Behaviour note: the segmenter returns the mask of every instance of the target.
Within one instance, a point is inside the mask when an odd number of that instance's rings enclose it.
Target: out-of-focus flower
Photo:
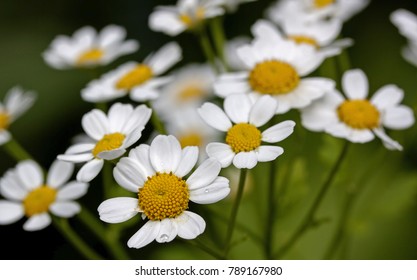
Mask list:
[[[322,99],[317,101],[311,106],[302,111],[302,124],[308,129],[315,131],[324,131],[336,137],[344,138],[352,142],[361,143],[372,141],[376,136],[380,138],[387,149],[394,149],[401,150],[402,148],[400,144],[389,137],[384,131],[384,127],[391,129],[406,129],[414,124],[414,116],[412,110],[408,107],[400,104],[403,98],[403,91],[395,85],[387,85],[378,90],[369,101],[367,98],[368,94],[368,79],[362,70],[356,69],[345,72],[342,79],[342,87],[348,99],[344,98],[341,93],[335,90],[329,93]]]
[[[398,29],[400,33],[409,40],[409,44],[402,49],[402,54],[405,60],[417,67],[417,16],[409,11],[402,9],[398,9],[391,14],[390,18],[392,22]]]
[[[83,68],[88,67],[94,67],[106,65],[110,63],[121,56],[129,54],[138,50],[140,44],[135,40],[129,40],[125,41],[126,34],[126,30],[122,27],[114,25],[110,25],[103,28],[98,34],[95,29],[90,26],[83,27],[75,32],[72,37],[61,35],[57,36],[52,42],[48,49],[43,53],[43,57],[46,63],[50,66],[57,69]]]
[[[27,231],[35,231],[43,229],[51,223],[51,218],[49,213],[59,217],[69,218],[79,213],[81,209],[79,204],[73,200],[80,198],[87,192],[88,184],[74,181],[68,182],[73,172],[73,164],[59,161],[55,161],[50,168],[45,183],[43,171],[40,166],[35,162],[31,160],[26,160],[17,164],[16,168],[7,171],[0,181],[0,193],[8,200],[0,200],[0,224],[4,225],[14,223],[25,216],[29,219],[23,224],[23,229]]]
[[[192,30],[198,28],[206,19],[215,17],[224,14],[224,9],[221,7],[225,0],[179,0],[175,6],[158,6],[154,12],[149,16],[149,25],[152,30],[164,33],[171,36],[175,36],[187,30]]]
[[[0,103],[0,145],[1,145],[9,141],[12,137],[8,129],[11,123],[13,122],[30,108],[33,104],[36,98],[36,94],[30,91],[26,92],[19,87],[14,87],[8,91],[4,99],[4,103]]]
[[[182,149],[177,139],[172,136],[158,135],[150,145],[142,144],[129,152],[129,156],[121,159],[114,169],[114,177],[121,186],[129,191],[138,194],[138,198],[124,197],[113,198],[105,201],[98,207],[100,219],[109,223],[120,223],[128,220],[140,212],[143,218],[148,220],[129,240],[127,244],[129,248],[142,248],[154,240],[160,243],[170,242],[177,236],[186,239],[193,239],[204,232],[206,224],[202,217],[188,210],[190,201],[200,204],[208,204],[217,202],[227,196],[230,191],[228,179],[218,176],[221,169],[220,163],[213,159],[206,159],[187,179],[183,178],[191,172],[197,161],[198,147],[187,147]]]
[[[221,75],[214,85],[215,93],[222,97],[237,93],[249,93],[255,97],[259,97],[263,95],[270,95],[279,102],[276,113],[284,113],[293,108],[302,108],[307,106],[314,100],[321,97],[327,92],[333,89],[335,85],[334,81],[326,78],[302,78],[315,70],[324,60],[324,56],[317,52],[314,47],[305,44],[299,45],[291,41],[283,41],[278,44],[264,40],[255,40],[254,44],[243,46],[238,49],[238,54],[241,59],[246,65],[246,71],[232,73],[228,73]]]
[[[57,159],[75,163],[88,162],[77,172],[77,180],[83,182],[88,182],[95,178],[101,170],[105,160],[112,160],[118,158],[124,154],[127,148],[137,142],[140,137],[145,125],[149,121],[152,111],[143,104],[135,108],[129,104],[124,104],[116,103],[110,108],[107,116],[102,110],[94,109],[82,117],[82,125],[85,132],[89,137],[95,140],[95,143],[87,143],[75,144],[68,148],[65,154],[59,155]]]
[[[272,119],[275,114],[277,103],[271,96],[264,96],[253,102],[247,94],[235,94],[227,97],[224,102],[224,111],[212,103],[205,103],[198,111],[202,118],[211,126],[221,131],[226,132],[225,143],[212,143],[208,144],[206,149],[208,156],[217,159],[222,165],[222,167],[228,167],[232,162],[235,167],[251,169],[259,162],[265,162],[274,160],[284,152],[283,148],[276,146],[262,145],[262,142],[273,143],[280,142],[292,134],[295,124],[293,121],[284,121],[274,125],[262,132],[258,129]]]
[[[100,79],[91,81],[81,92],[82,98],[88,102],[104,102],[125,96],[130,93],[131,100],[141,102],[156,99],[159,95],[159,88],[170,81],[170,77],[159,77],[182,58],[182,54],[181,49],[177,43],[172,42],[167,44],[155,53],[148,56],[143,63],[132,62],[128,62],[118,67],[118,68],[103,75]]]
[[[232,39],[225,44],[225,50],[224,50],[226,62],[229,67],[230,68],[235,71],[239,71],[247,69],[244,63],[238,55],[237,50],[241,47],[245,45],[250,44],[251,41],[249,37],[240,36],[233,39]]]

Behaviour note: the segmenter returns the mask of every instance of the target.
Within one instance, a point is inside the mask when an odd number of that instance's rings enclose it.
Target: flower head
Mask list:
[[[225,143],[212,143],[208,144],[206,149],[208,156],[217,159],[222,165],[222,167],[228,167],[231,163],[238,168],[246,168],[250,169],[256,166],[257,162],[265,162],[274,160],[284,152],[283,148],[276,146],[262,145],[262,142],[272,143],[276,143],[285,139],[292,133],[295,125],[294,121],[286,121],[276,124],[261,132],[259,128],[267,123],[275,114],[277,103],[271,96],[264,96],[253,102],[246,94],[235,94],[227,97],[224,102],[224,111],[217,106],[211,103],[205,103],[199,110],[200,116],[211,126],[226,133]]]
[[[120,223],[128,220],[140,212],[147,221],[129,240],[127,244],[129,248],[140,248],[155,240],[160,243],[170,242],[177,236],[186,239],[193,239],[204,232],[206,224],[203,218],[195,213],[188,211],[190,201],[201,204],[208,204],[216,202],[227,196],[230,192],[228,179],[218,176],[221,169],[220,163],[213,159],[209,159],[202,163],[189,177],[185,178],[195,165],[198,157],[198,147],[187,147],[182,150],[176,137],[159,135],[153,141],[150,145],[142,144],[130,151],[129,156],[121,159],[114,169],[114,177],[120,186],[132,192],[137,194],[137,198],[125,197],[112,198],[105,201],[98,207],[100,219],[109,223]]]
[[[61,35],[55,38],[47,50],[43,53],[43,57],[46,63],[50,66],[57,69],[63,69],[78,68],[102,66],[110,63],[119,57],[137,51],[139,47],[139,43],[135,40],[130,40],[124,41],[126,36],[126,32],[124,28],[116,25],[109,25],[104,28],[97,34],[96,30],[90,26],[83,27],[75,32],[72,37]]]
[[[116,103],[109,110],[108,115],[96,108],[83,116],[82,121],[83,128],[86,134],[96,142],[92,143],[86,143],[76,144],[68,148],[65,154],[59,155],[58,159],[75,163],[88,162],[77,172],[77,180],[84,182],[88,182],[95,178],[101,170],[105,160],[112,160],[121,157],[126,151],[126,149],[138,141],[145,126],[151,115],[151,110],[143,104],[133,109],[133,105]]]
[[[403,98],[403,91],[394,85],[387,85],[379,89],[368,101],[368,81],[366,76],[362,70],[356,69],[345,72],[342,79],[342,87],[347,97],[347,100],[336,90],[329,93],[322,99],[317,101],[311,106],[302,111],[302,124],[307,128],[314,131],[324,131],[336,137],[340,137],[356,143],[363,143],[371,141],[375,138],[375,135],[380,138],[388,149],[394,149],[401,150],[402,148],[400,144],[390,138],[384,131],[384,127],[392,129],[404,129],[409,127],[414,124],[414,116],[412,110],[405,106],[400,104]]]
[[[45,182],[43,172],[40,166],[35,162],[31,160],[26,160],[21,162],[13,169],[7,171],[0,181],[0,192],[7,200],[0,200],[0,224],[4,225],[14,223],[25,216],[29,219],[23,224],[23,229],[27,231],[35,231],[40,230],[48,226],[51,222],[51,218],[49,213],[59,217],[69,218],[80,212],[81,209],[79,203],[72,201],[81,197],[87,192],[88,184],[74,181],[68,182],[73,172],[73,164],[59,161],[55,161],[51,166]]]

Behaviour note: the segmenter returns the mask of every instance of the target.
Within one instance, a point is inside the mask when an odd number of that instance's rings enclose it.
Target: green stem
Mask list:
[[[12,139],[3,145],[2,146],[5,151],[13,158],[18,162],[23,160],[32,159],[32,157],[16,140],[12,138]]]
[[[210,21],[210,28],[217,54],[220,59],[221,60],[226,71],[229,71],[229,67],[225,58],[224,50],[226,39],[223,26],[223,18],[221,17],[217,17]]]
[[[328,176],[326,180],[320,189],[319,192],[306,216],[301,224],[287,242],[280,250],[276,255],[277,258],[283,256],[299,239],[305,232],[309,228],[314,225],[315,217],[317,211],[324,197],[332,183],[342,163],[346,156],[349,146],[349,142],[345,140],[344,145],[340,154],[336,162]]]
[[[67,219],[52,217],[54,225],[57,229],[80,253],[82,255],[87,259],[94,260],[102,260],[103,258],[83,241],[71,227]]]
[[[104,161],[103,169],[102,172],[103,188],[104,194],[104,198],[107,199],[112,197],[113,189],[114,187],[115,189],[112,173],[112,165],[110,162],[106,161]]]
[[[167,135],[168,134],[164,124],[163,123],[159,117],[157,113],[152,107],[150,102],[147,102],[147,106],[150,108],[152,108],[151,122],[154,127],[154,129],[158,131],[159,133],[163,135]]]
[[[198,34],[200,45],[206,58],[209,62],[215,72],[218,73],[220,72],[216,63],[215,55],[210,41],[205,28],[204,29],[202,28]]]
[[[238,187],[236,198],[233,205],[228,228],[225,242],[224,253],[225,258],[226,258],[229,251],[234,230],[236,223],[238,210],[243,194],[243,192],[247,175],[247,169],[241,169]]]
[[[130,257],[122,246],[120,242],[120,233],[117,227],[114,227],[117,225],[110,225],[109,229],[106,236],[107,241],[107,245],[111,252],[114,258],[118,260],[126,260],[130,259]]]
[[[273,237],[272,233],[273,233],[274,220],[276,212],[275,199],[275,189],[277,166],[275,160],[270,163],[270,171],[269,178],[268,191],[267,204],[268,202],[267,211],[267,215],[266,226],[264,246],[265,254],[267,259],[273,259],[272,252]]]
[[[191,240],[191,244],[197,248],[198,248],[203,251],[210,255],[216,259],[220,260],[224,258],[223,257],[221,254],[214,250],[210,247],[205,244],[197,239],[196,239],[192,241]]]
[[[107,243],[106,234],[106,229],[103,225],[97,218],[97,217],[92,214],[87,208],[83,207],[82,210],[76,217],[78,219],[103,243]]]

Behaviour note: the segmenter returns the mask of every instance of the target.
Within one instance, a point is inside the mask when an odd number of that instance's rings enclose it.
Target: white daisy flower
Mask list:
[[[227,133],[225,139],[225,143],[211,143],[207,145],[206,151],[209,157],[217,159],[221,163],[223,168],[228,167],[231,163],[239,169],[244,168],[250,169],[256,166],[257,162],[265,162],[274,160],[284,152],[283,148],[277,146],[265,145],[261,142],[276,143],[281,141],[288,137],[293,132],[295,124],[293,121],[285,121],[274,125],[262,132],[257,128],[266,124],[275,114],[277,104],[276,100],[269,96],[263,96],[254,102],[246,94],[234,94],[226,98],[224,102],[224,111],[217,106],[211,103],[205,103],[198,111],[205,122],[216,129]]]
[[[175,36],[185,31],[194,29],[198,27],[207,19],[215,17],[224,14],[224,10],[221,5],[223,4],[224,0],[178,0],[176,6],[158,6],[154,12],[149,16],[149,26],[153,31],[162,32],[171,36]]]
[[[278,101],[277,113],[284,113],[293,108],[302,108],[307,106],[314,100],[319,98],[335,87],[335,82],[327,78],[302,78],[315,70],[324,60],[324,56],[320,54],[310,45],[298,45],[291,41],[283,41],[277,44],[263,40],[255,40],[254,44],[244,46],[238,49],[238,54],[241,59],[246,65],[246,71],[222,74],[213,86],[216,94],[222,97],[237,93],[249,93],[255,96],[270,95]]]
[[[29,109],[33,104],[36,98],[35,93],[30,91],[26,92],[19,87],[14,87],[8,91],[4,99],[4,103],[0,103],[0,145],[2,145],[9,141],[12,137],[8,129],[11,123],[13,122]]]
[[[226,64],[228,65],[230,69],[237,71],[240,71],[246,69],[245,63],[244,63],[238,55],[238,54],[237,50],[242,46],[250,44],[251,40],[249,37],[241,36],[240,36],[226,42],[224,51],[225,55]]]
[[[120,66],[116,69],[105,74],[100,79],[91,81],[81,92],[81,96],[85,101],[94,103],[101,102],[105,102],[125,96],[130,93],[131,100],[142,102],[155,99],[159,96],[159,88],[172,80],[168,77],[158,77],[167,71],[168,69],[181,60],[182,56],[181,49],[177,43],[172,42],[167,44],[155,53],[148,56],[142,63],[132,62],[128,62]]]
[[[400,104],[403,98],[403,91],[395,85],[387,85],[381,88],[368,101],[368,79],[362,70],[355,69],[345,72],[342,78],[342,87],[347,97],[347,100],[336,90],[327,94],[323,99],[317,101],[311,106],[302,111],[302,123],[304,127],[313,131],[324,131],[336,137],[344,138],[355,143],[363,143],[371,141],[375,138],[375,135],[380,138],[388,149],[394,149],[401,150],[402,148],[400,144],[388,137],[384,131],[384,127],[391,129],[404,129],[408,128],[414,124],[414,116],[412,110],[408,107]]]
[[[409,44],[402,49],[402,55],[404,59],[415,66],[417,66],[417,16],[409,11],[402,9],[398,9],[391,14],[390,18],[392,22],[399,30],[400,34],[407,38],[409,40]]]
[[[64,69],[90,67],[102,66],[110,63],[122,55],[126,55],[137,51],[139,47],[139,43],[135,40],[129,40],[125,41],[126,34],[126,30],[122,27],[114,25],[110,25],[103,28],[98,34],[95,29],[90,26],[83,27],[75,32],[72,37],[61,35],[57,36],[52,42],[48,49],[43,53],[43,57],[46,63],[50,66],[57,69]]]
[[[85,183],[73,181],[68,182],[73,173],[73,164],[59,161],[54,161],[50,168],[45,183],[43,171],[40,166],[35,162],[31,160],[26,160],[21,162],[13,169],[7,171],[0,181],[0,192],[7,200],[0,200],[0,225],[6,225],[16,222],[25,216],[29,219],[23,224],[23,229],[27,231],[35,231],[43,229],[51,223],[51,218],[49,213],[59,217],[68,218],[73,216],[80,212],[81,208],[79,204],[73,200],[80,198],[86,193],[89,185]]]
[[[121,159],[114,169],[114,177],[121,186],[129,191],[137,193],[138,198],[122,197],[109,199],[100,204],[98,210],[101,220],[110,223],[120,223],[128,220],[140,212],[143,218],[148,220],[129,240],[127,244],[129,248],[142,248],[154,240],[160,243],[170,242],[177,236],[186,239],[193,239],[204,232],[206,224],[202,217],[188,210],[190,201],[200,204],[208,204],[217,202],[227,196],[230,191],[228,179],[218,176],[221,169],[220,163],[213,159],[206,160],[185,180],[186,175],[191,172],[197,161],[198,153],[198,147],[188,147],[181,149],[180,144],[174,136],[158,135],[150,145],[142,144],[130,151],[129,156]]]
[[[77,172],[77,180],[83,182],[88,182],[95,178],[101,170],[105,160],[111,160],[121,157],[126,151],[126,149],[138,141],[145,126],[150,118],[152,111],[143,104],[135,108],[129,104],[125,104],[115,103],[109,110],[108,115],[97,109],[95,109],[84,115],[82,119],[82,125],[85,132],[90,138],[94,139],[95,143],[82,143],[73,145],[66,150],[65,154],[59,155],[57,159],[75,163],[88,162]]]

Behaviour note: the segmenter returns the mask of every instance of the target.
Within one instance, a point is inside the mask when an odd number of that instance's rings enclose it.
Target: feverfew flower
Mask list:
[[[123,55],[129,54],[138,50],[140,44],[135,40],[129,40],[125,41],[126,34],[126,30],[122,27],[114,25],[109,25],[104,28],[97,34],[96,30],[90,26],[83,27],[75,32],[72,37],[61,35],[56,37],[52,42],[48,49],[43,53],[43,57],[46,63],[50,66],[57,69],[66,69],[75,68],[94,67],[106,65]]]
[[[73,172],[73,164],[59,161],[55,161],[50,168],[45,183],[43,171],[40,166],[35,162],[31,160],[26,160],[19,163],[14,169],[7,171],[0,181],[0,192],[7,200],[0,200],[0,224],[4,225],[13,223],[25,216],[29,219],[23,224],[23,229],[27,231],[35,231],[43,229],[51,223],[51,218],[49,212],[58,217],[69,218],[80,212],[81,208],[79,204],[73,200],[80,198],[87,192],[88,184],[74,181],[68,182]]]
[[[417,66],[417,16],[409,11],[402,9],[398,9],[392,13],[390,18],[392,22],[399,30],[399,32],[409,40],[409,44],[403,48],[402,53],[404,59],[415,66]]]
[[[109,223],[120,223],[128,220],[140,212],[146,222],[129,240],[127,244],[129,248],[142,248],[154,240],[160,243],[170,242],[177,236],[186,239],[193,239],[204,232],[206,224],[202,217],[188,210],[190,201],[200,204],[208,204],[216,202],[227,196],[230,191],[228,179],[218,176],[221,169],[220,163],[213,159],[206,160],[186,179],[187,174],[191,172],[197,162],[198,154],[198,147],[188,147],[181,149],[180,144],[174,136],[158,135],[150,145],[142,144],[130,151],[129,156],[121,159],[114,169],[114,178],[122,187],[138,195],[138,198],[124,197],[113,198],[105,201],[98,207],[100,219]]]
[[[153,31],[162,32],[171,36],[175,36],[187,30],[192,30],[198,28],[206,19],[215,17],[224,14],[224,10],[221,5],[223,4],[224,0],[178,0],[176,6],[158,6],[154,12],[149,16],[149,26]]]
[[[368,81],[366,76],[363,71],[356,69],[345,72],[342,78],[342,87],[347,97],[347,100],[336,90],[327,94],[323,99],[317,101],[311,106],[302,111],[302,124],[308,129],[315,131],[324,131],[336,137],[344,138],[352,142],[359,143],[365,143],[373,140],[375,135],[380,138],[388,149],[394,149],[401,150],[402,148],[400,144],[390,138],[385,132],[383,126],[392,129],[406,129],[414,124],[414,116],[412,110],[408,107],[400,104],[403,98],[403,91],[395,85],[387,85],[378,90],[369,101],[367,98],[368,92]]]
[[[4,103],[0,103],[0,145],[4,144],[9,141],[12,137],[8,130],[9,126],[13,122],[30,108],[33,104],[37,96],[32,92],[25,92],[19,87],[14,87],[8,91],[4,99]]]
[[[73,145],[66,150],[65,154],[59,155],[57,159],[75,163],[88,162],[77,172],[77,180],[83,182],[88,182],[95,178],[101,170],[105,160],[112,160],[120,157],[127,151],[125,150],[139,140],[141,133],[149,119],[151,115],[151,110],[143,104],[135,108],[129,104],[125,104],[115,103],[109,110],[108,115],[98,109],[94,109],[82,117],[82,125],[85,132],[90,138],[94,139],[95,143],[82,143]]]
[[[159,88],[170,81],[170,77],[159,77],[182,58],[181,49],[177,43],[172,42],[167,44],[155,53],[148,56],[142,63],[132,62],[128,62],[120,66],[116,69],[105,74],[100,79],[91,81],[81,92],[82,97],[85,101],[94,103],[101,102],[105,102],[125,96],[130,93],[131,100],[142,102],[155,99],[159,96]]]
[[[229,166],[232,162],[235,167],[252,169],[259,162],[265,162],[274,160],[284,152],[283,148],[277,146],[263,145],[262,142],[272,143],[276,143],[288,137],[293,131],[295,124],[293,121],[285,121],[274,125],[262,132],[257,128],[266,124],[275,114],[277,103],[271,96],[264,96],[253,102],[248,95],[242,94],[234,94],[226,98],[224,102],[224,111],[217,106],[211,103],[205,103],[198,111],[202,118],[211,126],[221,131],[226,132],[225,143],[211,143],[207,145],[206,151],[209,157],[217,159],[221,163],[224,168]]]
[[[276,113],[284,113],[293,108],[303,108],[310,104],[312,101],[321,97],[327,92],[333,89],[335,85],[334,81],[327,78],[302,78],[315,70],[324,60],[324,56],[319,54],[312,46],[304,44],[298,45],[291,41],[283,41],[278,44],[264,40],[255,40],[254,44],[244,46],[238,49],[238,54],[241,59],[246,65],[246,71],[232,73],[228,73],[221,75],[214,85],[215,93],[221,97],[225,97],[231,94],[238,93],[249,93],[257,97],[265,95],[270,95],[279,102]]]

